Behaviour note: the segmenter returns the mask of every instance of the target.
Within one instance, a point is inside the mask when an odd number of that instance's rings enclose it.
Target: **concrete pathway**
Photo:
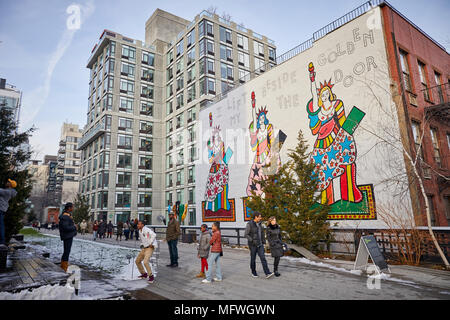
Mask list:
[[[370,279],[364,274],[360,275],[350,273],[353,263],[349,262],[332,260],[311,261],[306,259],[296,259],[282,258],[279,270],[282,276],[278,278],[274,277],[267,279],[263,278],[261,263],[257,259],[257,270],[261,277],[252,279],[249,266],[249,253],[247,249],[234,248],[224,248],[224,255],[221,259],[223,281],[206,284],[201,283],[201,279],[195,278],[200,268],[200,262],[196,255],[196,244],[189,244],[179,243],[178,247],[179,255],[179,268],[170,268],[165,266],[169,261],[168,246],[163,242],[161,248],[158,276],[153,284],[148,285],[140,291],[140,296],[145,296],[142,290],[148,290],[155,295],[170,299],[194,300],[211,299],[275,300],[282,299],[345,299],[352,300],[367,299],[374,300],[433,299],[450,300],[450,272],[404,266],[391,266],[392,273],[388,280],[380,280]],[[139,248],[139,242],[133,241],[118,241],[114,239],[101,239],[96,241],[134,248]],[[92,240],[92,234],[76,237],[88,240]],[[44,233],[58,235],[57,231],[40,230]],[[266,256],[272,271],[273,258]]]

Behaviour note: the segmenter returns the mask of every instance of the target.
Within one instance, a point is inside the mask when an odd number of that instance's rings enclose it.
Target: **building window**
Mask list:
[[[436,219],[434,201],[434,196],[432,195],[427,195],[427,203],[429,208],[431,221],[431,226],[436,226]]]
[[[128,132],[132,132],[133,130],[133,119],[125,118],[119,118],[119,123],[118,130],[126,131]]]
[[[118,135],[118,147],[121,148],[128,149],[132,149],[132,136],[126,135]]]
[[[121,93],[132,94],[134,93],[134,82],[132,81],[125,80],[121,79],[120,84],[120,91]]]
[[[172,83],[168,85],[167,85],[166,89],[167,89],[166,91],[167,97],[171,97],[173,94],[173,85]]]
[[[145,175],[140,175],[139,178],[139,187],[142,188],[152,188],[152,174],[147,174]]]
[[[242,83],[246,82],[250,80],[250,72],[246,70],[240,69],[239,70],[239,81]]]
[[[422,86],[422,90],[424,97],[424,98],[426,101],[430,101],[430,97],[429,88],[427,80],[427,77],[425,64],[420,61],[418,61],[419,73]]]
[[[152,116],[153,116],[153,104],[148,102],[141,102],[141,108],[140,113],[145,115]]]
[[[128,98],[120,97],[120,102],[119,111],[122,111],[126,112],[131,113],[133,112],[133,106],[134,102],[133,99]]]
[[[221,63],[221,78],[225,80],[234,80],[233,73],[233,66],[228,65],[223,63]]]
[[[183,54],[184,52],[184,40],[182,39],[176,46],[176,53],[177,57]]]
[[[205,77],[200,80],[200,95],[209,94],[215,95],[215,79]]]
[[[436,85],[437,85],[437,94],[439,98],[439,103],[442,104],[444,103],[443,88],[441,78],[441,74],[435,71],[434,73]]]
[[[196,167],[193,166],[189,167],[188,172],[188,183],[195,183],[195,176],[194,171],[195,173],[195,168]]]
[[[172,113],[173,111],[173,101],[171,100],[172,101],[168,101],[166,104],[166,115],[168,115]]]
[[[116,187],[120,187],[131,188],[132,174],[128,172],[118,172],[117,175]]]
[[[144,51],[142,54],[142,63],[146,64],[150,66],[154,66],[154,55],[153,53],[149,53]]]
[[[183,90],[184,84],[184,78],[182,74],[181,76],[176,79],[177,87],[177,91],[181,90],[182,88]]]
[[[126,45],[122,45],[122,58],[127,59],[130,61],[134,62],[136,57],[136,49],[132,47]]]
[[[176,73],[178,74],[183,72],[184,68],[184,59],[179,59],[176,64]]]
[[[130,207],[131,205],[131,192],[120,192],[116,193],[116,207]]]
[[[196,97],[195,84],[191,86],[187,89],[187,101],[188,103],[194,100]]]
[[[121,67],[121,75],[125,76],[132,77],[135,75],[135,65],[130,63],[122,62]]]
[[[141,75],[141,80],[151,82],[153,83],[154,79],[154,70],[152,69],[142,68]]]
[[[177,103],[176,108],[177,110],[184,106],[184,95],[182,91],[181,93],[176,96],[176,99]]]
[[[433,128],[430,128],[430,132],[433,146],[433,154],[434,160],[439,167],[441,167],[442,166],[440,152],[439,143],[438,138],[437,129]]]
[[[264,45],[261,43],[255,40],[254,41],[254,54],[258,56],[264,57]]]
[[[140,157],[139,158],[139,169],[146,170],[152,170],[152,157],[148,156],[142,156]]]
[[[226,42],[230,44],[232,44],[232,35],[231,30],[228,29],[221,26],[220,27],[220,41]]]
[[[152,152],[152,139],[150,138],[141,138],[140,141],[140,151]]]
[[[169,51],[167,55],[167,65],[168,65],[173,62],[173,49]]]
[[[220,57],[223,61],[224,60],[231,62],[233,61],[232,56],[232,48],[228,47],[224,45],[220,45]]]
[[[205,35],[212,37],[214,37],[213,27],[213,23],[210,22],[206,20],[202,20],[199,24],[199,38],[203,37]]]
[[[139,193],[138,198],[138,207],[152,207],[152,194],[150,193]]]
[[[187,66],[188,66],[195,61],[195,47],[192,48],[192,49],[188,51],[187,56]]]
[[[150,122],[144,121],[140,121],[140,133],[149,134],[153,134],[153,124]]]
[[[167,69],[166,72],[166,81],[169,82],[173,77],[173,68],[171,67]]]
[[[248,38],[246,36],[239,34],[237,34],[237,44],[238,48],[242,49],[246,51],[248,51]]]
[[[117,167],[119,168],[132,169],[132,154],[118,154],[118,158]]]
[[[188,109],[188,121],[187,119],[188,123],[189,123],[196,120],[196,111],[195,107]]]
[[[264,72],[265,70],[265,61],[263,59],[255,58],[255,70],[258,72]]]
[[[196,74],[195,69],[195,65],[194,65],[189,69],[187,71],[187,84],[191,83],[194,79],[195,81]]]
[[[195,203],[195,193],[194,188],[189,188],[188,193],[188,203],[191,204]]]
[[[276,59],[276,50],[273,48],[269,47],[268,49],[269,57],[270,60],[275,61]]]
[[[250,68],[249,55],[245,53],[241,52],[238,52],[238,63],[239,65],[244,67],[248,69]]]
[[[191,208],[193,209],[189,209],[189,225],[194,226],[196,225],[196,212],[195,208]]]
[[[225,94],[233,88],[233,85],[225,81],[221,81],[221,93],[224,94]]]
[[[422,135],[421,130],[420,123],[413,120],[412,122],[411,120],[412,128],[413,135],[415,146],[416,153],[420,147],[420,156],[422,160],[423,158],[423,147],[421,146],[422,138],[421,134]]]
[[[408,53],[402,50],[399,50],[400,54],[401,67],[402,69],[403,77],[405,88],[405,90],[412,92],[411,80],[410,75],[410,70],[408,60]]]
[[[141,87],[141,97],[149,99],[153,99],[154,97],[154,90],[153,86],[149,85],[142,84]]]
[[[195,29],[194,29],[188,33],[187,36],[187,47],[189,48],[195,41]]]

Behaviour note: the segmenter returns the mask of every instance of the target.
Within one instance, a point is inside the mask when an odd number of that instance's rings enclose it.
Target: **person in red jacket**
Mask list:
[[[202,280],[202,283],[211,283],[212,269],[213,261],[216,265],[216,276],[213,281],[222,281],[222,276],[220,264],[220,258],[222,254],[221,235],[218,222],[213,222],[212,228],[213,234],[210,241],[211,249],[211,253],[208,260],[208,268],[206,272],[206,279]]]

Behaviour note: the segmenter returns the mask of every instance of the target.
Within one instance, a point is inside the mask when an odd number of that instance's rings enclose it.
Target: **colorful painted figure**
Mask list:
[[[332,90],[333,86],[330,81],[324,81],[318,89],[315,79],[314,65],[310,62],[309,67],[312,99],[307,103],[307,111],[310,123],[309,123],[312,134],[317,136],[311,156],[311,160],[317,165],[320,183],[318,188],[322,193],[321,203],[330,205],[336,202],[333,185],[338,177],[339,179],[340,191],[342,200],[357,203],[362,202],[363,196],[356,183],[356,166],[355,162],[357,153],[356,146],[353,136],[348,131],[343,129],[346,118],[344,103],[336,97]]]
[[[207,143],[209,161],[211,165],[207,181],[205,195],[204,208],[205,212],[210,212],[208,213],[216,212],[220,215],[225,214],[233,208],[228,198],[228,193],[229,171],[227,162],[231,156],[231,151],[229,148],[226,153],[224,143],[220,134],[221,128],[217,126],[213,128],[211,137]],[[212,129],[212,115],[210,112],[210,126]]]
[[[269,121],[267,117],[268,110],[264,107],[259,109],[258,113],[256,113],[256,101],[254,92],[252,92],[252,121],[249,126],[250,136],[250,142],[253,152],[256,152],[253,162],[248,180],[247,193],[248,196],[252,196],[253,192],[258,196],[264,196],[261,187],[261,185],[257,182],[267,178],[267,173],[265,168],[273,167],[273,162],[277,163],[277,168],[281,163],[279,153],[274,151],[273,148],[275,138],[273,125]]]

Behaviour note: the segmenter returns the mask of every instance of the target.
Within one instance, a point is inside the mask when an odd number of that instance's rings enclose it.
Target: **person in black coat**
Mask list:
[[[77,233],[76,227],[72,218],[71,214],[73,210],[73,204],[69,202],[65,205],[63,212],[59,217],[59,227],[60,237],[64,244],[64,251],[61,260],[61,268],[66,272],[68,267],[68,262],[73,240]]]
[[[266,230],[266,236],[270,246],[271,256],[274,257],[274,272],[276,277],[280,276],[278,269],[280,258],[284,255],[283,248],[283,244],[281,234],[281,230],[279,226],[276,221],[276,218],[272,216],[268,220],[268,226]]]

